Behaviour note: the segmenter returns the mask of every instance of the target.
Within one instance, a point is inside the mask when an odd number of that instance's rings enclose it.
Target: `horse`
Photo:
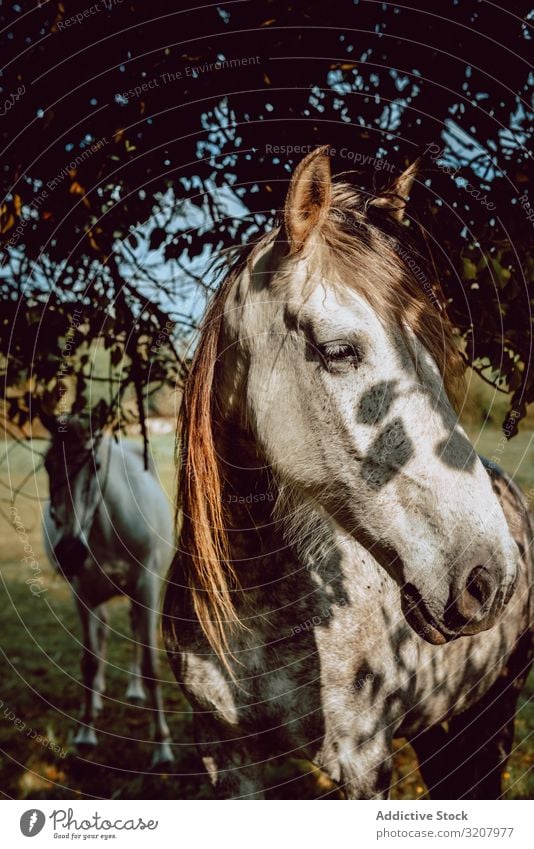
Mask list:
[[[168,568],[174,550],[172,512],[152,466],[145,470],[142,453],[136,445],[97,433],[91,434],[77,416],[55,418],[44,414],[40,417],[53,437],[44,462],[48,475],[50,495],[44,507],[43,526],[45,551],[51,563],[69,582],[82,627],[83,651],[81,663],[84,697],[81,721],[73,742],[81,752],[98,745],[94,722],[103,706],[108,622],[105,604],[112,596],[124,595],[130,599],[130,616],[134,654],[126,696],[129,701],[140,706],[146,702],[145,687],[150,697],[153,720],[153,747],[151,768],[163,768],[174,760],[158,675],[158,643],[159,607],[163,573]]]
[[[394,738],[407,738],[416,751],[429,794],[435,798],[494,798],[501,794],[501,772],[512,746],[515,703],[532,659],[532,525],[524,496],[504,472],[484,466],[460,425],[453,404],[464,367],[442,295],[414,226],[407,226],[409,197],[418,169],[414,163],[380,194],[369,194],[331,175],[328,147],[313,150],[294,170],[279,222],[237,256],[207,311],[185,387],[178,431],[180,535],[164,594],[163,631],[171,667],[192,707],[195,741],[215,795],[221,798],[264,798],[269,791],[266,763],[290,757],[307,759],[327,775],[345,799],[383,799],[390,792]]]

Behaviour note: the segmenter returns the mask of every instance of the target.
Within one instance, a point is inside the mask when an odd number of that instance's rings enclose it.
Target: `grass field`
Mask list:
[[[126,600],[118,598],[110,603],[111,627],[105,709],[98,722],[100,745],[89,758],[79,757],[71,747],[82,695],[79,679],[80,631],[68,587],[49,567],[43,556],[40,534],[41,501],[45,493],[45,475],[38,467],[40,455],[11,444],[1,469],[2,498],[9,500],[12,492],[26,479],[15,505],[42,573],[42,586],[47,591],[34,596],[25,582],[32,575],[24,559],[23,542],[5,517],[1,516],[0,583],[2,619],[0,645],[5,657],[0,696],[0,746],[4,753],[0,768],[0,789],[7,798],[202,798],[210,795],[192,744],[190,709],[173,679],[162,652],[162,673],[165,701],[176,754],[175,774],[155,775],[147,771],[150,758],[149,712],[124,702],[130,656]],[[496,427],[477,428],[471,424],[469,433],[478,450],[508,470],[527,491],[534,486],[534,432],[524,431],[507,444]],[[534,727],[534,706],[527,701],[534,691],[533,677],[522,697],[516,723],[516,742],[505,781],[509,798],[534,798],[534,745],[530,736]],[[330,789],[327,780],[303,762],[296,761],[272,768],[272,798],[321,796]],[[393,798],[417,798],[425,793],[411,748],[399,741],[396,758]],[[173,486],[172,437],[154,437],[153,454],[164,486],[170,496]],[[36,451],[44,451],[44,441],[34,443]]]

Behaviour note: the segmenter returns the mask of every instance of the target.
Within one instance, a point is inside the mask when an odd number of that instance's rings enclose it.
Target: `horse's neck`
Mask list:
[[[281,528],[273,519],[273,508],[276,502],[276,488],[257,453],[254,443],[236,424],[229,423],[216,435],[217,452],[224,460],[222,466],[222,490],[221,494],[231,559],[248,576],[260,569],[263,556],[279,548],[282,539]]]
[[[259,454],[254,440],[250,434],[238,424],[233,421],[228,421],[219,426],[215,435],[215,441],[217,453],[222,462],[221,467],[224,495],[228,499],[232,496],[244,498],[253,490],[257,492],[264,490],[269,486],[269,475],[264,462]]]
[[[94,446],[95,458],[98,462],[98,472],[99,498],[97,499],[94,520],[94,526],[99,533],[110,525],[110,515],[117,515],[116,509],[117,504],[125,505],[131,497],[131,482],[136,471],[137,463],[137,458],[124,443],[116,443],[112,437],[106,436]]]
[[[230,557],[242,579],[242,586],[253,585],[259,577],[264,581],[266,573],[272,577],[304,567],[313,571],[325,569],[330,573],[334,562],[339,565],[350,563],[353,571],[363,559],[367,562],[371,559],[360,545],[347,534],[316,502],[278,481],[268,468],[258,453],[253,439],[235,427],[229,427],[219,441],[219,448],[228,461],[224,468],[222,495],[227,522]]]

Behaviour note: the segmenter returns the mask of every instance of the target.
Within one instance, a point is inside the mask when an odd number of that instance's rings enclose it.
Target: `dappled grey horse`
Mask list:
[[[437,798],[496,797],[501,793],[500,776],[512,745],[515,704],[532,657],[532,528],[525,501],[514,484],[496,469],[486,470],[467,439],[448,398],[462,366],[437,284],[403,221],[415,168],[406,170],[388,191],[373,197],[331,178],[327,151],[318,148],[299,165],[292,178],[281,223],[237,259],[207,314],[185,390],[180,433],[180,476],[181,536],[164,598],[164,633],[172,668],[193,707],[196,738],[215,792],[223,797],[260,798],[268,787],[265,764],[276,757],[310,758],[351,798],[382,798],[389,792],[394,737],[407,736],[417,751],[428,790]]]
[[[146,702],[145,687],[150,697],[153,721],[153,767],[173,761],[169,731],[165,718],[158,674],[158,647],[157,643],[162,575],[172,557],[172,517],[167,498],[159,483],[152,467],[145,471],[142,452],[138,446],[100,434],[92,438],[75,416],[61,424],[54,417],[43,416],[43,423],[51,431],[52,441],[44,461],[49,478],[50,498],[44,509],[44,538],[46,552],[51,562],[70,583],[82,626],[83,638],[82,675],[85,693],[82,719],[74,741],[80,747],[94,746],[97,742],[94,724],[102,705],[105,682],[107,618],[104,603],[119,593],[131,599],[130,612],[134,655],[126,697],[137,705]]]

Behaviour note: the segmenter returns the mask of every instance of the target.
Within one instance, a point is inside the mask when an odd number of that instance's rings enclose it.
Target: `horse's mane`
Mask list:
[[[195,613],[208,640],[228,669],[229,631],[240,625],[232,597],[240,586],[230,558],[222,493],[223,479],[215,444],[216,421],[224,414],[217,403],[215,374],[226,299],[232,285],[247,265],[251,270],[257,256],[268,243],[283,236],[281,227],[265,235],[257,242],[238,249],[236,258],[214,297],[202,324],[200,336],[185,386],[179,420],[177,445],[178,461],[178,511],[181,515],[180,554],[171,567],[169,583],[182,584],[185,571]],[[369,205],[370,198],[346,183],[333,183],[332,205],[319,233],[315,233],[318,260],[332,281],[339,280],[341,285],[354,285],[385,321],[394,322],[404,333],[409,327],[438,364],[447,391],[451,396],[464,367],[445,309],[445,302],[431,258],[421,253],[405,227]],[[168,585],[164,608],[164,630],[168,650],[174,652],[179,645],[175,630],[175,593]],[[284,271],[289,271],[290,257],[282,260]]]

